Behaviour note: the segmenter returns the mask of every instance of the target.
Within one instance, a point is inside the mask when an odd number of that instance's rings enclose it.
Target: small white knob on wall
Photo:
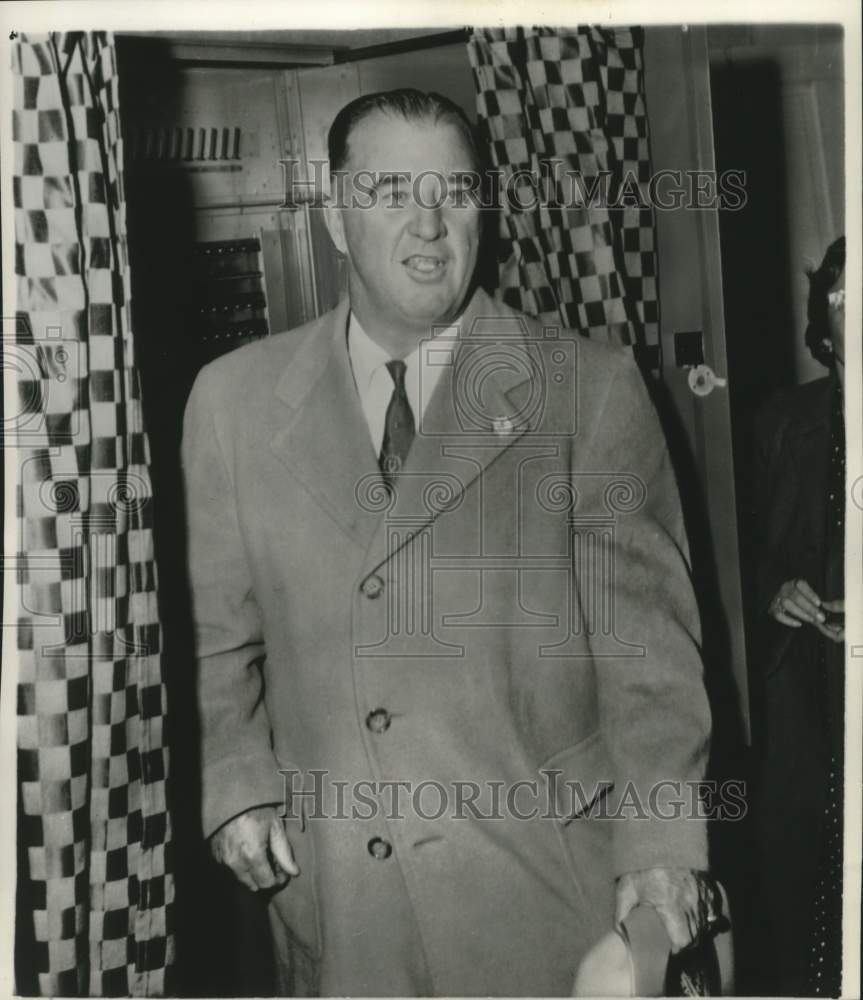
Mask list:
[[[727,379],[716,375],[708,365],[703,364],[690,367],[688,378],[688,384],[693,393],[699,396],[708,396],[717,386],[722,387],[727,386]]]

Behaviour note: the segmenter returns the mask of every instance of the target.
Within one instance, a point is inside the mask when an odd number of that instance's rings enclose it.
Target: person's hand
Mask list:
[[[262,806],[250,810],[237,816],[216,831],[210,838],[211,851],[216,860],[230,869],[241,882],[253,891],[281,886],[287,882],[288,878],[299,874],[299,868],[294,858],[292,849],[275,806]]]
[[[777,622],[790,627],[798,628],[805,623],[820,626],[825,620],[821,599],[804,579],[795,579],[784,582],[769,605],[768,612]]]
[[[655,907],[663,922],[675,953],[695,942],[711,924],[715,923],[721,916],[721,895],[713,880],[707,873],[684,868],[652,868],[625,874],[618,879],[615,921],[619,926],[637,904],[647,904]]]
[[[844,598],[831,601],[824,601],[821,605],[822,610],[826,612],[839,612],[842,616],[840,619],[831,621],[829,618],[823,622],[817,622],[816,626],[821,633],[827,638],[834,642],[839,643],[843,643],[845,638],[844,617]]]

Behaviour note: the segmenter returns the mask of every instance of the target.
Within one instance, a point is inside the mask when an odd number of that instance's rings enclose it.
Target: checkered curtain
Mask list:
[[[478,118],[491,152],[492,166],[501,172],[501,192],[514,192],[525,211],[504,196],[501,223],[502,246],[499,294],[513,307],[547,321],[622,343],[643,346],[658,344],[658,311],[653,213],[646,198],[650,169],[640,30],[582,27],[574,29],[524,28],[476,29],[467,43],[476,86]],[[558,172],[551,182],[542,182],[551,175],[542,162],[556,161]],[[579,187],[562,178],[571,170],[583,180]],[[601,191],[606,184],[606,205],[589,191]],[[528,176],[541,181],[531,191]]]
[[[16,938],[16,988],[23,995],[155,995],[164,992],[166,971],[172,961],[170,828],[166,807],[165,689],[162,683],[148,455],[131,329],[116,55],[111,35],[74,33],[21,37],[13,48],[14,203],[18,310],[14,342],[7,345],[7,361],[16,367],[20,397],[10,446],[16,448],[18,472],[18,868]]]

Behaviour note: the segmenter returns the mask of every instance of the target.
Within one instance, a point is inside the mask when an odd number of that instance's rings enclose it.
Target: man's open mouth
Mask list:
[[[439,257],[416,254],[405,259],[403,263],[408,269],[419,274],[426,275],[432,275],[442,271],[446,264],[445,260]]]

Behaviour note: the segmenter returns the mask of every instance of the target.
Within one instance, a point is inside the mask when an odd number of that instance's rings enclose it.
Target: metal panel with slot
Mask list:
[[[184,175],[196,208],[279,204],[282,194],[280,129],[275,93],[282,85],[282,71],[258,68],[240,69],[167,63],[163,72],[151,74],[146,87],[130,80],[127,110],[130,170],[147,178],[177,171]]]

